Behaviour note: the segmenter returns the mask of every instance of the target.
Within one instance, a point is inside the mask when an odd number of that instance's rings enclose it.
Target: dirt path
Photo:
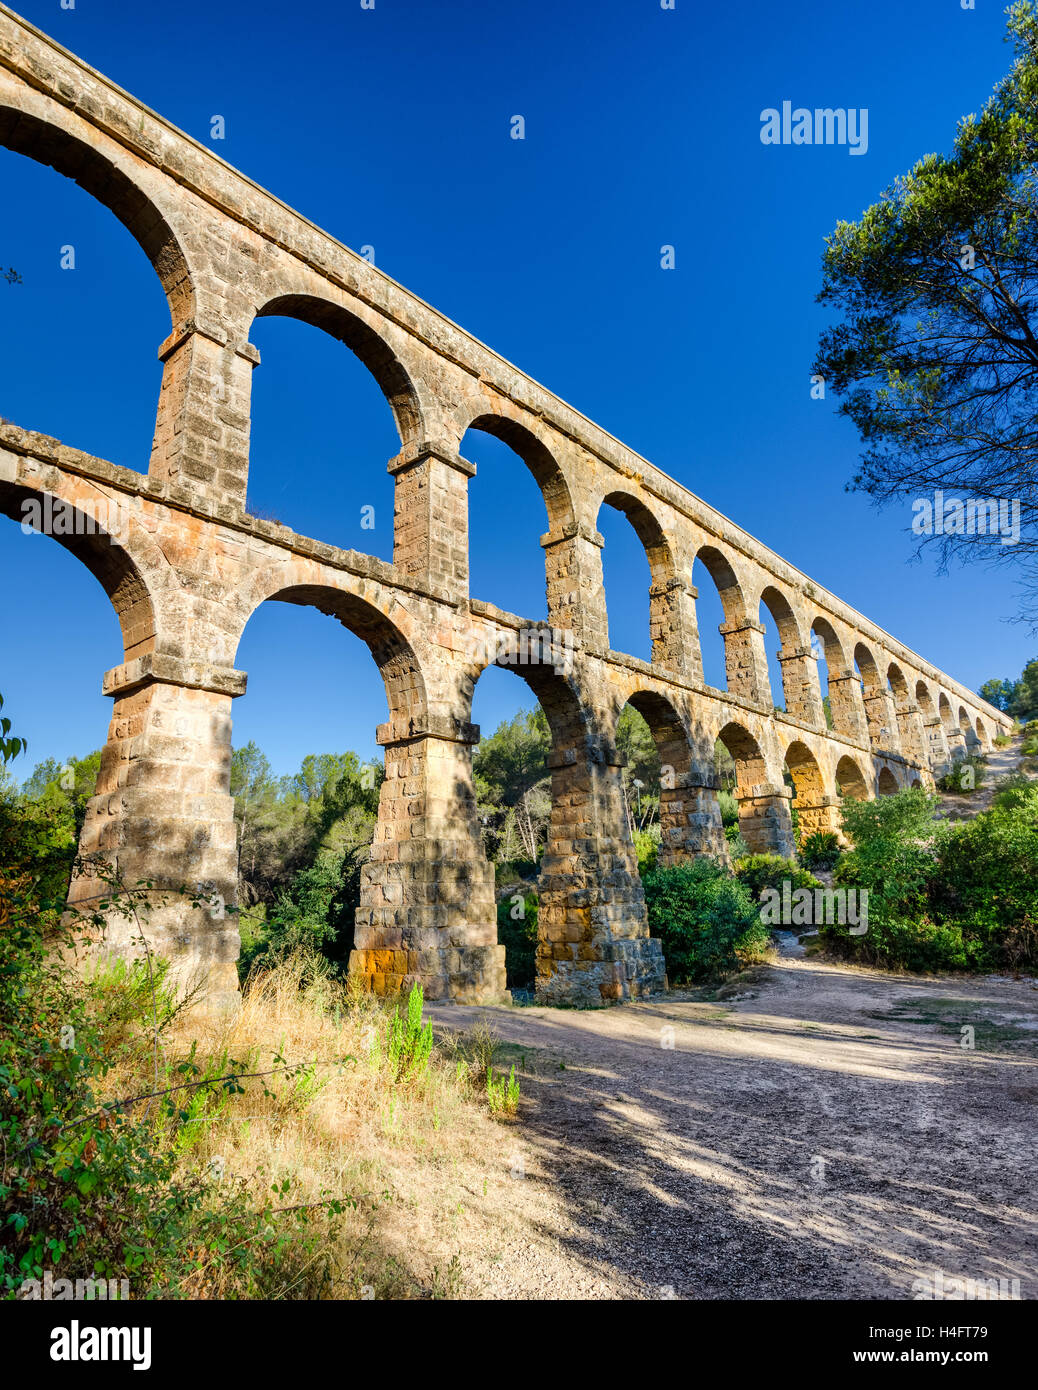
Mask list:
[[[968,819],[989,808],[998,789],[997,785],[1000,779],[1010,773],[1018,773],[1020,769],[1021,751],[1023,736],[1019,734],[1013,737],[1011,743],[1001,748],[992,746],[985,752],[986,762],[983,780],[974,792],[966,794],[940,793],[942,811],[949,820],[956,821]]]
[[[468,1029],[485,1016],[506,1046],[499,1061],[525,1061],[521,1125],[503,1132],[502,1162],[513,1168],[498,1245],[465,1252],[466,1290],[471,1296],[497,1298],[912,1298],[913,1280],[934,1275],[1019,1279],[1022,1298],[1038,1297],[1038,1214],[1035,1207],[1035,1119],[1038,1112],[1038,984],[1028,980],[899,977],[785,958],[760,973],[743,996],[712,1004],[687,995],[603,1010],[433,1008],[439,1026]],[[961,1047],[963,1025],[975,1029],[975,1050]]]

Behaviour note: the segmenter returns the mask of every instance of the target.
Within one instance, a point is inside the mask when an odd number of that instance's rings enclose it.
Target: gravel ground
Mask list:
[[[784,956],[716,1003],[690,993],[595,1011],[435,1006],[430,1012],[441,1027],[469,1029],[485,1017],[503,1043],[499,1063],[524,1065],[520,1123],[502,1131],[502,1164],[515,1175],[503,1188],[497,1222],[482,1223],[478,1244],[461,1252],[467,1297],[505,1299],[913,1298],[913,1281],[935,1275],[1018,1279],[1024,1300],[1038,1291],[1034,1163],[1038,1068],[1038,983],[1031,980],[905,977]],[[974,1049],[963,1048],[962,1026],[974,1028]]]

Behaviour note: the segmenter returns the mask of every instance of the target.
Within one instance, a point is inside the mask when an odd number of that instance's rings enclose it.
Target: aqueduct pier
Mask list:
[[[664,862],[725,852],[713,751],[719,738],[735,760],[741,830],[752,849],[792,852],[791,801],[804,829],[837,828],[840,795],[871,796],[931,780],[961,754],[1010,726],[1006,716],[927,662],[451,322],[5,8],[0,7],[0,143],[72,177],[120,218],[150,259],[168,300],[172,329],[158,351],[164,369],[148,473],[116,466],[8,422],[0,423],[0,508],[21,520],[25,502],[66,504],[85,520],[60,540],[102,583],[121,622],[125,661],[103,677],[114,710],[80,849],[113,860],[124,883],[190,884],[234,902],[237,876],[236,829],[229,780],[233,702],[246,688],[234,658],[248,618],[267,599],[313,606],[334,616],[367,644],[384,680],[390,718],[378,731],[386,772],[350,966],[358,984],[388,994],[421,979],[428,997],[487,1002],[504,993],[503,948],[498,945],[492,869],[483,851],[473,792],[471,697],[488,656],[537,625],[469,595],[467,487],[474,470],[458,450],[470,427],[498,436],[520,456],[540,487],[547,515],[543,546],[549,625],[571,645],[567,661],[515,666],[545,710],[551,729],[552,817],[539,883],[538,995],[548,1001],[592,1002],[636,996],[663,985],[665,962],[648,929],[637,866],[623,811],[615,724],[628,701],[647,719],[665,768],[661,805]],[[388,465],[395,486],[393,563],[314,541],[247,512],[252,322],[265,314],[300,318],[344,342],[373,374],[394,413],[401,449]],[[597,518],[603,504],[624,511],[644,545],[650,569],[651,663],[610,651]],[[237,996],[234,919],[177,904],[150,919],[151,943],[184,973],[204,975],[214,1005]],[[723,601],[727,691],[704,685],[691,571],[701,558]],[[780,631],[784,711],[776,709],[768,679],[762,604]],[[97,534],[86,519],[118,504],[128,521],[117,535]],[[824,650],[833,727],[827,727],[812,635]],[[86,874],[72,883],[71,902],[90,900],[98,884]],[[113,922],[113,949],[132,949]]]

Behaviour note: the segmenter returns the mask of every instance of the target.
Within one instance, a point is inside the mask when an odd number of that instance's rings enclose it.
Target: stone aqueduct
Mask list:
[[[458,454],[469,427],[498,436],[523,459],[543,493],[548,527],[542,537],[550,626],[573,637],[572,662],[516,666],[544,707],[551,729],[552,819],[540,877],[538,995],[551,1002],[635,997],[664,983],[664,959],[648,932],[642,890],[622,808],[615,725],[627,701],[646,717],[668,771],[660,803],[665,861],[724,851],[712,750],[719,737],[735,759],[741,830],[751,847],[791,852],[791,795],[802,827],[835,827],[839,794],[869,796],[930,779],[968,745],[986,744],[1007,718],[884,632],[462,330],[4,8],[0,8],[0,142],[73,178],[122,220],[151,260],[168,300],[172,330],[158,351],[164,369],[148,474],[114,465],[7,422],[0,423],[0,507],[20,519],[25,501],[52,498],[94,517],[100,504],[123,503],[130,521],[118,538],[88,533],[59,537],[105,587],[123,628],[124,662],[103,677],[114,710],[81,849],[114,858],[123,882],[198,883],[234,902],[237,836],[229,787],[232,704],[247,682],[234,657],[248,618],[267,599],[318,607],[365,640],[384,680],[390,719],[377,730],[387,769],[350,966],[362,987],[389,994],[419,977],[429,997],[488,1002],[504,993],[503,948],[497,945],[492,867],[484,856],[473,796],[471,698],[489,649],[533,625],[468,593],[467,484],[475,469]],[[388,466],[395,482],[393,563],[317,542],[247,513],[252,320],[265,314],[301,318],[345,343],[373,374],[393,410],[402,446]],[[604,503],[624,511],[644,545],[651,571],[651,664],[609,650],[597,516]],[[181,906],[161,908],[151,922],[152,943],[184,972],[202,972],[214,1006],[236,995],[237,933],[231,918]],[[704,685],[691,574],[700,556],[723,599],[727,692]],[[780,630],[785,713],[773,708],[760,613],[764,602]],[[811,631],[824,643],[834,728],[827,730]],[[97,893],[96,879],[73,883],[74,902]]]

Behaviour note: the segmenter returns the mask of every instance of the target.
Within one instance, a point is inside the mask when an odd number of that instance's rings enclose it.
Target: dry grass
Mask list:
[[[356,997],[299,958],[252,978],[238,1017],[228,1024],[197,1024],[197,1014],[177,1015],[161,1040],[167,1086],[182,1080],[175,1067],[189,1056],[204,1076],[224,1075],[230,1059],[250,1072],[293,1067],[264,1079],[244,1079],[242,1095],[219,1089],[186,1092],[187,1121],[171,1127],[165,1140],[178,1146],[181,1173],[211,1176],[218,1192],[244,1188],[257,1209],[319,1204],[295,1219],[306,1229],[306,1259],[283,1256],[283,1276],[272,1270],[266,1297],[403,1298],[479,1296],[466,1281],[466,1260],[494,1244],[507,1208],[514,1135],[490,1114],[476,1071],[460,1062],[457,1039],[437,1040],[423,1073],[400,1082],[386,1052],[393,1009],[370,998]],[[140,1037],[105,1081],[110,1096],[139,1093],[153,1082],[150,1040]],[[202,1257],[194,1298],[227,1293],[208,1282]],[[333,1197],[346,1200],[345,1210],[331,1218],[320,1204]],[[477,1054],[489,1044],[480,1037]]]

